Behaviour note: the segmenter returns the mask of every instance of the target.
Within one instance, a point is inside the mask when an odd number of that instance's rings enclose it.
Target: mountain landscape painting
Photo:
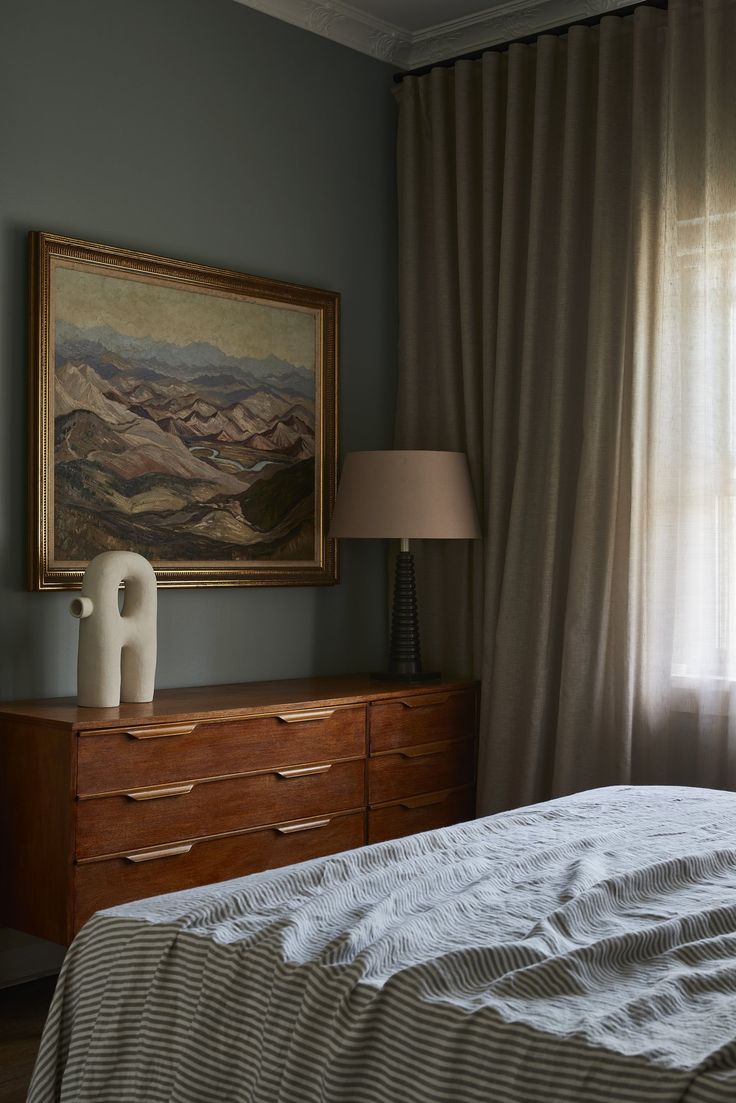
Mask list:
[[[217,570],[231,584],[259,581],[258,567],[270,569],[265,581],[294,581],[273,576],[274,568],[319,567],[326,526],[323,514],[323,319],[319,307],[179,284],[169,278],[57,259],[52,269],[48,324],[49,417],[52,516],[49,526],[50,559],[59,566],[75,569],[105,550],[126,549],[144,554],[172,585],[179,575],[184,585]],[[232,573],[247,567],[247,577]]]

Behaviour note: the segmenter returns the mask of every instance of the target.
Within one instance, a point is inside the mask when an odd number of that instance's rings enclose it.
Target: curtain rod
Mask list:
[[[639,2],[578,19],[572,22],[500,43],[491,45],[472,52],[441,60],[404,72],[396,73],[393,78],[395,83],[400,83],[407,77],[416,77],[426,75],[434,69],[453,67],[458,61],[477,60],[489,52],[504,52],[513,44],[534,44],[539,37],[548,35],[563,36],[574,26],[594,26],[600,23],[603,18],[610,16],[623,17],[633,14],[638,7],[645,6],[663,9],[668,8],[668,0],[639,0]]]

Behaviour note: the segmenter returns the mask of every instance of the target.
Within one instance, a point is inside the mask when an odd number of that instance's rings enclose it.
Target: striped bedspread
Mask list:
[[[47,1023],[29,1097],[31,1103],[159,1103],[556,1103],[734,1103],[736,1099],[736,794],[694,789],[617,787],[589,792],[446,829],[100,913],[85,926],[68,953]]]

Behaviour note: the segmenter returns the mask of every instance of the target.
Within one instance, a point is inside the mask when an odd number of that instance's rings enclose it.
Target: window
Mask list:
[[[674,515],[676,540],[672,672],[674,678],[716,684],[736,682],[736,249],[736,214],[730,213],[678,223],[678,285],[674,290],[679,306],[674,324],[673,363],[679,395],[679,417],[671,435]]]

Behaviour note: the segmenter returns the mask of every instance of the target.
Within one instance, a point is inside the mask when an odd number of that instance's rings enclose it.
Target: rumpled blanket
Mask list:
[[[100,912],[87,923],[68,952],[47,1022],[29,1097],[30,1103],[236,1103],[676,1103],[736,1103],[736,794],[691,788],[614,786],[294,866]]]

